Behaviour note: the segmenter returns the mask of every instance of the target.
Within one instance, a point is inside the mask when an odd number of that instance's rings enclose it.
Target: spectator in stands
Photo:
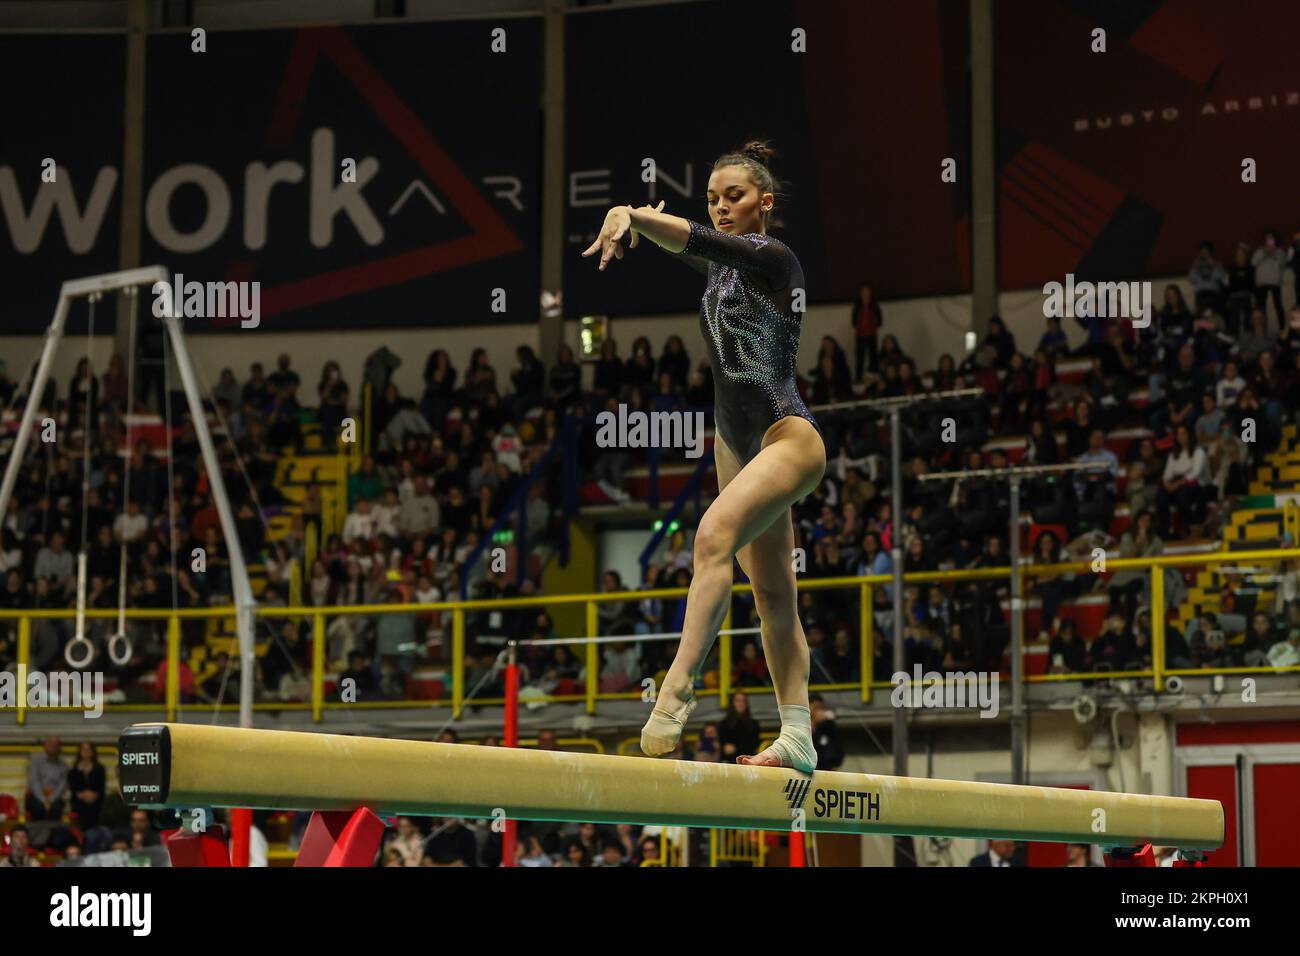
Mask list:
[[[1060,317],[1050,315],[1046,320],[1047,329],[1040,337],[1036,350],[1041,350],[1049,361],[1053,361],[1068,354],[1068,338],[1062,329]]]
[[[1199,314],[1207,308],[1222,309],[1222,296],[1228,282],[1228,275],[1222,264],[1214,256],[1213,244],[1207,241],[1201,243],[1197,256],[1189,268],[1188,279],[1193,288],[1196,309]]]
[[[514,417],[520,420],[530,411],[542,405],[545,382],[545,369],[529,345],[521,345],[516,348],[516,355],[519,365],[509,373],[514,391],[511,403],[511,410]]]
[[[1037,576],[1031,579],[1031,590],[1037,593],[1040,599],[1042,628],[1039,639],[1047,638],[1049,632],[1057,629],[1060,605],[1072,592],[1071,582],[1061,575]],[[1034,544],[1032,563],[1036,565],[1055,565],[1063,562],[1061,543],[1056,534],[1050,530],[1040,532]]]
[[[732,695],[726,714],[717,728],[721,745],[721,762],[735,764],[738,756],[758,752],[760,735],[758,723],[754,719],[750,711],[748,694],[737,692]]]
[[[84,832],[97,826],[106,790],[106,770],[100,762],[94,744],[84,741],[79,746],[77,759],[68,774],[68,788],[70,809],[75,818],[77,826]]]
[[[1179,351],[1179,366],[1170,374],[1167,401],[1151,415],[1151,428],[1163,439],[1170,431],[1180,427],[1192,428],[1196,415],[1200,396],[1207,388],[1207,383],[1199,368],[1194,366],[1194,355],[1190,345],[1185,345]]]
[[[1134,559],[1156,557],[1163,553],[1164,542],[1156,531],[1152,511],[1144,509],[1136,513],[1136,517],[1120,538],[1119,559]],[[1124,569],[1115,573],[1108,583],[1111,609],[1123,608],[1130,615],[1134,612],[1139,598],[1148,587],[1149,573],[1141,569]]]
[[[1056,436],[1050,424],[1040,417],[1036,417],[1029,423],[1029,435],[1026,445],[1026,462],[1030,464],[1043,465],[1060,463],[1060,452]]]
[[[888,553],[881,547],[880,538],[876,532],[868,531],[862,539],[861,555],[856,572],[857,576],[874,575],[887,575],[892,573],[892,561]]]
[[[243,391],[243,403],[252,406],[254,411],[264,414],[270,406],[270,399],[274,398],[274,393],[269,383],[266,379],[260,362],[254,362],[248,372],[248,381],[244,382]]]
[[[281,391],[291,384],[300,388],[301,384],[300,376],[291,369],[291,355],[282,352],[277,358],[277,370],[267,377],[267,383],[273,393]]]
[[[852,398],[851,388],[847,380],[837,368],[834,354],[823,350],[820,355],[818,365],[809,372],[813,380],[812,401],[813,405],[825,405],[846,402]]]
[[[1035,386],[1033,370],[1026,361],[1023,355],[1015,352],[1011,357],[1006,376],[1003,382],[1001,404],[1001,427],[1005,432],[1017,433],[1024,430],[1031,410],[1035,395]]]
[[[1236,337],[1246,328],[1254,307],[1255,286],[1254,277],[1254,267],[1250,261],[1250,249],[1246,243],[1240,242],[1236,247],[1232,264],[1227,267],[1226,327],[1230,335]]]
[[[1265,231],[1263,244],[1254,251],[1251,260],[1254,270],[1256,308],[1267,311],[1267,302],[1271,297],[1277,316],[1279,329],[1283,328],[1286,320],[1283,311],[1281,291],[1287,257],[1285,252],[1279,245],[1276,232],[1271,229]]]
[[[1230,651],[1237,662],[1236,666],[1257,667],[1270,665],[1268,653],[1283,635],[1273,624],[1268,614],[1257,611],[1251,618],[1251,623],[1240,642],[1234,641],[1230,643]]]
[[[342,536],[343,540],[346,544],[351,545],[355,542],[367,542],[376,533],[375,526],[375,517],[372,512],[371,500],[362,497],[356,504],[345,520]]]
[[[690,369],[689,355],[680,336],[674,334],[669,336],[665,342],[664,351],[657,364],[657,375],[661,376],[666,373],[670,376],[674,388],[678,390],[685,390]]]
[[[599,634],[604,635],[634,634],[636,621],[636,605],[629,601],[607,601],[598,605],[598,614]],[[602,578],[602,591],[608,595],[627,592],[619,572],[611,569],[606,571]]]
[[[897,365],[907,358],[906,354],[902,351],[895,336],[890,334],[881,337],[879,353],[877,358],[878,366],[882,370],[887,365]]]
[[[217,385],[212,388],[212,395],[214,402],[219,403],[224,401],[229,409],[234,410],[240,408],[243,403],[242,393],[232,368],[222,368]],[[108,389],[107,377],[114,371],[110,361],[110,372],[105,374],[105,388]],[[126,375],[123,371],[123,380]]]
[[[37,552],[33,573],[36,580],[46,580],[54,588],[69,594],[74,591],[76,584],[76,568],[72,554],[65,549],[64,535],[56,530],[51,535],[48,543]],[[138,516],[138,508],[133,501],[132,505]]]
[[[26,868],[41,867],[40,862],[30,848],[30,833],[26,826],[19,824],[8,831],[7,837],[8,847],[8,852],[0,857],[0,868]]]
[[[604,693],[618,693],[634,687],[642,673],[637,646],[633,644],[615,643],[607,645],[603,653],[600,671],[600,690]]]
[[[1200,415],[1196,420],[1194,429],[1197,445],[1207,449],[1218,442],[1220,432],[1226,420],[1226,414],[1223,408],[1217,403],[1215,392],[1207,391],[1201,395],[1201,404]]]
[[[374,456],[366,455],[363,459],[361,469],[348,478],[348,500],[350,508],[355,507],[358,501],[362,499],[375,500],[381,496],[385,485],[383,478],[379,471]]]
[[[498,462],[503,465],[513,475],[519,475],[523,468],[522,456],[525,450],[523,443],[512,424],[506,422],[492,442],[492,450]]]
[[[1088,670],[1088,662],[1087,649],[1083,642],[1078,638],[1075,622],[1067,617],[1060,621],[1055,634],[1051,639],[1049,645],[1049,669],[1051,673],[1059,674],[1084,672]]]
[[[859,681],[859,671],[856,651],[846,628],[841,627],[836,629],[830,651],[824,657],[830,683],[853,683]]]
[[[466,399],[473,404],[483,404],[489,394],[497,390],[495,369],[490,365],[486,350],[480,347],[473,350],[465,380],[464,390]]]
[[[1249,315],[1249,325],[1241,333],[1238,340],[1238,349],[1240,358],[1244,362],[1256,361],[1260,355],[1274,350],[1278,344],[1278,333],[1268,327],[1266,313],[1259,309],[1254,309]]]
[[[822,696],[818,694],[812,694],[809,699],[811,712],[812,736],[818,757],[817,770],[837,770],[844,762],[845,750],[838,730],[834,711],[827,706]]]
[[[424,477],[416,477],[414,484],[414,489],[411,495],[399,504],[394,523],[398,533],[407,537],[432,533],[438,528],[441,522],[441,513],[440,506],[435,496],[431,493]]]
[[[1179,425],[1175,431],[1175,442],[1167,460],[1161,486],[1157,491],[1157,509],[1164,537],[1171,537],[1171,507],[1176,508],[1180,519],[1191,524],[1201,521],[1205,499],[1204,486],[1208,478],[1207,460],[1204,451],[1192,442],[1191,433],[1186,425]]]
[[[870,283],[864,282],[859,285],[858,298],[851,312],[851,324],[855,341],[856,370],[855,379],[862,382],[865,370],[875,373],[879,370],[878,353],[878,334],[883,324],[883,312],[873,295],[873,291]]]
[[[384,489],[383,495],[379,502],[372,506],[373,530],[373,536],[386,535],[393,539],[404,533],[397,528],[397,518],[401,509],[401,505],[396,488],[390,486]]]
[[[580,841],[572,840],[565,845],[564,858],[555,866],[570,867],[590,867],[592,863],[592,857],[584,845]]]
[[[354,649],[347,654],[347,668],[339,673],[338,682],[338,689],[344,700],[356,701],[377,699],[379,690],[374,667],[370,664],[362,651]]]
[[[301,407],[297,398],[298,384],[295,377],[288,379],[283,387],[279,389],[268,413],[268,443],[280,451],[292,445],[295,453],[300,453],[302,448],[302,433],[300,419]]]
[[[687,543],[685,530],[679,529],[672,532],[668,546],[663,556],[663,568],[666,575],[680,570],[691,570],[693,562],[693,549]]]
[[[624,381],[624,367],[622,359],[618,355],[617,342],[612,338],[606,338],[601,344],[601,355],[594,368],[593,387],[593,400],[595,404],[602,405],[610,399],[618,400],[622,396]]]
[[[413,867],[421,865],[425,852],[425,838],[410,817],[398,816],[395,831],[390,831],[392,835],[385,845],[386,852],[396,852],[402,866]]]
[[[1013,840],[990,840],[988,851],[972,857],[969,863],[969,867],[989,867],[1004,868],[1023,865],[1014,859],[1016,846]]]
[[[624,368],[624,380],[626,387],[630,390],[648,388],[656,376],[656,366],[648,338],[642,336],[633,341],[632,356]]]
[[[1105,446],[1105,432],[1098,427],[1089,431],[1087,448],[1075,459],[1078,464],[1098,466],[1097,472],[1089,471],[1081,472],[1075,476],[1076,491],[1081,501],[1085,496],[1084,491],[1088,481],[1087,476],[1102,473],[1109,477],[1105,484],[1106,489],[1113,494],[1113,483],[1120,471],[1117,455]]]
[[[1135,643],[1130,633],[1126,619],[1122,613],[1108,613],[1100,631],[1096,637],[1088,646],[1089,665],[1091,671],[1114,671],[1121,670],[1125,662],[1131,659],[1134,653]]]
[[[602,844],[601,854],[592,865],[602,867],[624,867],[632,865],[626,856],[623,846],[615,840],[607,840]],[[657,856],[657,843],[653,850]]]
[[[378,666],[377,676],[381,692],[389,699],[402,699],[406,697],[407,682],[415,667],[417,656],[416,625],[416,615],[412,613],[387,613],[377,616],[376,639],[376,662]],[[402,595],[396,587],[390,587],[385,596],[386,604],[395,605],[404,603]]]
[[[324,366],[321,380],[318,384],[318,405],[316,417],[319,424],[323,449],[334,450],[340,438],[343,423],[348,417],[348,407],[350,399],[350,391],[337,362],[331,361]],[[396,388],[392,386],[392,395],[387,392],[375,402],[375,411],[372,422],[373,431],[382,433],[395,413],[396,397]]]
[[[1239,375],[1237,362],[1230,359],[1224,363],[1222,375],[1215,388],[1215,396],[1218,407],[1223,408],[1235,403],[1237,397],[1246,386],[1245,380]]]
[[[1010,365],[1011,357],[1016,353],[1016,345],[1014,337],[1009,331],[1000,316],[994,314],[989,321],[989,330],[982,341],[980,346],[991,346],[996,354],[995,366],[1000,369],[1005,369]]]
[[[445,817],[435,829],[426,842],[426,854],[432,866],[457,866],[472,867],[477,866],[477,847],[474,835],[459,818]],[[546,864],[526,863],[521,859],[516,861],[521,865],[550,865],[550,859],[546,858]],[[536,838],[529,838],[534,843]]]
[[[61,743],[58,737],[51,736],[44,741],[42,753],[32,756],[28,769],[25,802],[27,819],[37,821],[60,821],[64,813],[68,794],[69,767],[60,758]]]
[[[1300,666],[1300,627],[1291,627],[1287,635],[1286,640],[1278,641],[1269,648],[1267,656],[1269,666],[1277,668]]]
[[[741,650],[740,659],[735,665],[733,677],[736,686],[751,687],[760,687],[768,685],[769,678],[765,660],[761,657],[758,648],[753,640],[744,641]]]
[[[436,430],[441,431],[444,421],[453,404],[456,391],[457,371],[451,364],[447,351],[437,348],[428,356],[423,376],[425,388],[420,403],[420,409],[425,419],[431,423]]]
[[[1088,844],[1076,843],[1070,843],[1066,845],[1067,857],[1066,867],[1077,867],[1082,868],[1095,866],[1090,857],[1091,848]]]
[[[574,359],[573,350],[567,345],[563,344],[558,347],[556,362],[551,368],[549,376],[549,385],[546,397],[548,405],[562,414],[581,398],[581,368]]]
[[[1192,634],[1188,643],[1195,666],[1202,668],[1220,668],[1233,666],[1232,658],[1227,646],[1227,642],[1224,630],[1220,626],[1217,615],[1206,611],[1198,618],[1198,627]]]

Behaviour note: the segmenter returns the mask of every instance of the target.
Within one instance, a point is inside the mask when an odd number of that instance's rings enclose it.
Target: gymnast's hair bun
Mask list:
[[[774,152],[768,145],[766,141],[755,140],[747,142],[742,150],[743,154],[766,166],[770,157]]]

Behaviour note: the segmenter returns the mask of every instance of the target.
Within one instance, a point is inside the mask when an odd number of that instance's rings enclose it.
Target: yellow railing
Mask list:
[[[740,830],[710,829],[710,867],[716,867],[721,863],[746,863],[755,867],[765,867],[766,853],[765,831],[757,830]]]
[[[449,706],[457,718],[465,705],[466,614],[482,611],[584,605],[588,636],[598,632],[598,606],[605,603],[686,597],[686,587],[651,590],[397,605],[260,608],[259,618],[309,618],[312,622],[312,689],[310,702],[260,702],[255,709],[269,711],[311,709],[315,721],[322,721],[324,709]],[[450,700],[397,700],[345,702],[326,699],[326,619],[342,615],[420,614],[447,611],[452,617]],[[1165,663],[1163,574],[1152,575],[1152,667],[1133,671],[1034,675],[1026,678],[1028,683],[1137,677],[1152,679],[1156,690],[1163,690],[1167,674],[1193,675],[1300,672],[1300,667],[1257,667],[1186,670],[1169,670]],[[871,680],[872,640],[872,588],[892,583],[888,575],[815,579],[799,582],[800,590],[858,589],[862,609],[860,678],[845,684],[813,684],[814,691],[856,690],[868,702],[873,690],[893,687],[889,680]],[[128,619],[168,621],[168,684],[165,695],[167,718],[172,721],[183,708],[178,692],[181,620],[234,616],[234,609],[228,606],[174,610],[128,609]],[[1300,559],[1300,547],[1287,550],[1220,552],[1108,561],[1106,571]],[[599,701],[639,699],[641,691],[600,692],[598,644],[587,643],[585,657],[586,669],[582,693],[544,697],[549,702],[583,702],[588,713],[595,713]],[[0,620],[18,620],[18,663],[29,666],[33,621],[75,618],[75,609],[45,609],[37,610],[0,610]],[[904,578],[909,584],[1007,579],[1008,568],[986,568],[966,571],[909,573]],[[1072,572],[1092,573],[1088,561],[1053,565],[1025,565],[1025,579]],[[701,689],[700,696],[718,696],[720,706],[726,708],[733,693],[728,666],[724,666],[717,689]],[[719,661],[725,665],[733,660],[731,634],[719,636]],[[107,710],[158,710],[157,704],[105,704]],[[88,609],[85,615],[91,619],[115,619],[115,609]],[[27,706],[21,695],[14,708],[19,724],[25,723]],[[223,705],[194,705],[207,712],[217,709],[236,710],[235,704]],[[475,705],[500,705],[501,698],[474,698]],[[771,688],[751,687],[745,693],[771,693]],[[736,584],[732,594],[746,593],[750,585]]]
[[[351,452],[340,449],[337,454],[335,481],[332,498],[334,527],[333,533],[341,532],[350,506],[349,497],[348,481],[351,471]]]

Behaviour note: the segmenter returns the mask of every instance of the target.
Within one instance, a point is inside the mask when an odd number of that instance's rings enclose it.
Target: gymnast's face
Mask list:
[[[774,199],[772,192],[760,193],[747,170],[741,166],[728,166],[715,169],[710,176],[706,195],[709,212],[714,228],[735,235],[764,232],[763,213],[771,210]]]

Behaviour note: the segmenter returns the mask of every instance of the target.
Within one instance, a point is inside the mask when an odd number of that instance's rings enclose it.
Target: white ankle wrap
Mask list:
[[[816,769],[817,757],[811,734],[811,716],[809,708],[801,705],[782,705],[778,707],[781,721],[781,733],[770,747],[779,755],[783,765],[805,773],[811,773]]]

